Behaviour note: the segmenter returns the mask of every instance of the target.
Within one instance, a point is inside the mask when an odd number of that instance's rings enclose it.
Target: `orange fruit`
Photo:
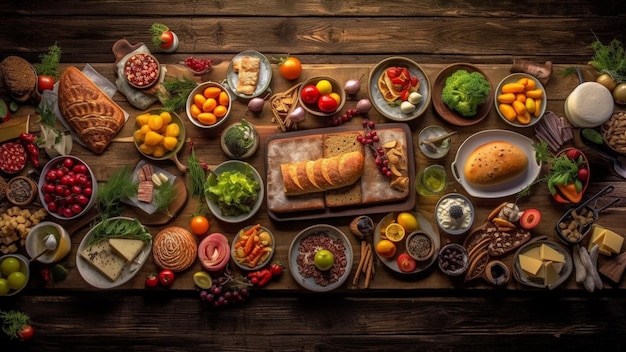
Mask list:
[[[204,113],[199,114],[197,118],[202,124],[209,125],[215,124],[217,121],[217,120],[216,116],[212,113],[208,112],[204,112]]]
[[[190,226],[191,232],[198,236],[199,236],[203,235],[207,233],[210,227],[210,224],[207,218],[201,215],[197,215],[192,218],[190,222]]]
[[[193,101],[197,106],[201,107],[205,103],[207,98],[204,95],[200,94],[195,94],[193,97]]]
[[[218,98],[220,94],[223,91],[218,87],[207,87],[203,92],[204,97],[208,99],[209,98]]]
[[[400,242],[404,237],[406,232],[405,230],[400,224],[396,223],[391,223],[385,228],[385,232],[384,236],[389,240],[393,242]]]
[[[229,94],[223,91],[219,94],[218,101],[218,103],[221,105],[228,106],[230,99]]]
[[[387,259],[392,258],[395,254],[397,249],[396,244],[386,239],[381,239],[376,245],[375,251],[382,257]]]
[[[205,112],[212,112],[215,108],[217,105],[217,101],[213,98],[208,98],[202,106],[202,110]]]
[[[197,118],[197,117],[201,112],[202,114],[202,108],[195,104],[192,104],[190,107],[190,112],[192,116],[192,117]]]
[[[226,114],[228,110],[227,106],[219,105],[215,107],[215,108],[213,111],[214,115],[218,118],[224,117]]]

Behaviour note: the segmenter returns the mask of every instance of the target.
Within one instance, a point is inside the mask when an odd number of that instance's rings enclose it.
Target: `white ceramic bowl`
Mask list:
[[[31,258],[33,258],[44,252],[44,254],[38,257],[37,261],[47,264],[57,262],[63,259],[70,252],[71,246],[71,240],[67,231],[60,225],[50,221],[44,221],[32,227],[27,236],[25,244],[26,251]],[[56,250],[47,250],[44,243],[44,237],[49,234],[51,234],[55,237],[57,244]]]
[[[232,109],[233,98],[230,91],[220,83],[212,82],[210,81],[202,83],[195,88],[189,95],[187,99],[186,106],[186,112],[187,116],[191,123],[197,127],[207,129],[211,129],[216,128],[224,124],[229,117]],[[226,114],[222,117],[217,119],[215,123],[211,124],[207,124],[203,123],[198,119],[193,116],[192,111],[192,106],[194,103],[194,96],[197,94],[203,94],[206,88],[210,87],[214,87],[218,88],[227,93],[229,97],[229,101],[228,108]]]
[[[11,296],[15,295],[23,290],[28,284],[29,278],[30,280],[30,275],[29,262],[27,258],[20,254],[8,254],[0,257],[0,264],[4,260],[8,258],[14,258],[18,260],[20,264],[20,267],[18,271],[25,275],[26,279],[25,284],[21,287],[17,289],[9,289],[9,292],[4,296]],[[6,279],[10,274],[5,276],[4,274],[0,272],[0,278]]]
[[[263,203],[264,195],[264,187],[262,178],[255,168],[246,162],[235,160],[230,160],[220,164],[213,169],[207,180],[207,187],[216,184],[221,174],[226,171],[236,171],[245,173],[249,172],[252,176],[259,186],[256,202],[251,205],[250,211],[235,215],[224,215],[218,203],[210,196],[209,192],[205,193],[206,201],[212,214],[219,219],[225,222],[232,223],[239,223],[249,219],[257,213]]]
[[[513,73],[513,74],[506,76],[498,85],[495,91],[494,103],[496,111],[503,121],[512,126],[517,127],[529,127],[534,125],[539,122],[545,113],[547,105],[547,97],[545,89],[540,81],[531,75],[523,73]],[[498,97],[502,92],[502,88],[505,84],[518,82],[520,80],[524,78],[535,82],[535,89],[540,89],[544,92],[541,100],[539,114],[531,114],[530,122],[526,124],[520,123],[517,118],[513,121],[507,120],[499,109],[500,102],[498,101]]]
[[[40,201],[48,213],[54,217],[61,220],[70,220],[78,218],[89,212],[96,202],[96,196],[98,187],[97,180],[91,168],[83,160],[71,155],[67,155],[63,156],[59,156],[52,159],[43,167],[38,185],[38,190]],[[81,164],[86,166],[87,172],[91,187],[91,194],[88,202],[79,213],[75,213],[70,216],[63,215],[51,210],[49,205],[50,197],[47,193],[43,191],[44,187],[49,183],[58,183],[55,181],[49,180],[47,176],[49,171],[56,169],[63,164],[64,160],[70,158],[75,165]],[[53,200],[58,203],[65,197],[69,197],[65,194],[61,195],[56,194]],[[60,208],[60,203],[56,205]]]
[[[439,199],[435,207],[435,218],[440,229],[446,233],[452,235],[460,235],[466,233],[471,227],[473,225],[475,214],[474,208],[472,203],[468,198],[461,194],[457,193],[449,193]],[[462,207],[462,217],[455,220],[451,215],[450,208],[455,205]]]

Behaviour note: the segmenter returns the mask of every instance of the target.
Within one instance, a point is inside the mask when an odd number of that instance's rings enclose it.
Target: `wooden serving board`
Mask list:
[[[409,188],[407,196],[401,199],[382,200],[378,202],[365,203],[353,206],[337,207],[324,207],[316,209],[306,209],[301,211],[283,212],[274,211],[268,203],[268,213],[271,218],[277,221],[287,221],[322,218],[328,218],[369,214],[386,213],[394,211],[403,211],[413,209],[416,203],[416,195],[414,186],[415,178],[415,161],[414,152],[410,129],[407,124],[401,123],[378,124],[376,128],[379,134],[388,129],[401,129],[404,133],[408,164]],[[265,150],[269,150],[272,143],[280,143],[303,137],[362,130],[361,126],[343,126],[338,127],[314,129],[269,136],[267,142]],[[265,168],[267,172],[266,187],[268,196],[271,192],[276,192],[279,188],[271,182],[283,182],[271,172],[280,172],[280,158],[269,158],[270,153],[266,153]],[[365,150],[365,167],[367,171],[378,172],[370,150]],[[376,187],[390,187],[386,179]],[[366,199],[368,190],[363,189]],[[286,155],[290,153],[289,149],[285,151]],[[316,197],[315,193],[310,197]]]

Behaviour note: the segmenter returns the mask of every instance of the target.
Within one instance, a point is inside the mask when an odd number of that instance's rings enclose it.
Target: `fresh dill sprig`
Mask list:
[[[60,47],[56,43],[49,47],[47,53],[40,55],[41,62],[34,65],[36,71],[38,75],[47,75],[52,76],[57,81],[59,74],[59,65],[61,57],[62,52]]]
[[[189,95],[198,85],[197,83],[187,77],[183,77],[182,79],[171,79],[163,82],[162,85],[167,93],[165,97],[163,97],[162,102],[165,110],[172,112],[178,112],[184,110]]]
[[[189,171],[190,178],[189,180],[190,184],[189,187],[191,196],[200,199],[204,197],[205,188],[206,176],[205,172],[197,158],[194,151],[196,150],[192,149],[191,154],[188,159]]]
[[[98,206],[102,218],[105,219],[112,217],[121,215],[123,211],[121,204],[123,199],[137,195],[138,189],[138,183],[132,179],[132,172],[128,166],[125,166],[112,175],[107,182],[100,185],[97,192]]]
[[[159,186],[157,191],[154,196],[154,200],[157,211],[161,211],[165,212],[170,216],[168,207],[172,200],[176,198],[176,189],[173,184],[169,182],[164,182]]]

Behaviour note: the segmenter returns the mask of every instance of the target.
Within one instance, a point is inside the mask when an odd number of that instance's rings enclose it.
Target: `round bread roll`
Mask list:
[[[163,269],[167,269],[178,272],[185,270],[193,264],[197,255],[197,247],[196,238],[187,230],[181,227],[171,226],[160,231],[154,238],[152,250],[154,260],[157,265]]]
[[[504,141],[493,141],[484,144],[478,147],[469,155],[464,168],[464,175],[467,181],[474,184],[485,186],[495,185],[509,180],[525,172],[529,163],[528,157],[521,148],[514,144]]]

